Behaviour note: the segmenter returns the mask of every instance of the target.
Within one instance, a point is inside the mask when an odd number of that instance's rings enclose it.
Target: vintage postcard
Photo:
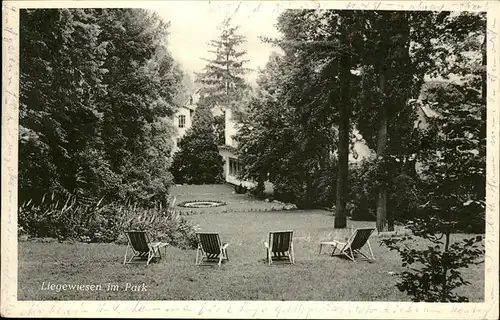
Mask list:
[[[498,319],[499,150],[500,128],[499,44],[500,4],[492,1],[8,1],[2,3],[2,150],[1,315],[8,317],[246,318],[389,319]]]

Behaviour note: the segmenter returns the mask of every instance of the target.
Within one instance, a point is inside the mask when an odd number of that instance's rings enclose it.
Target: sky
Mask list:
[[[258,36],[277,37],[279,34],[274,25],[279,14],[282,10],[278,7],[272,9],[262,10],[258,2],[225,3],[221,2],[193,2],[189,1],[179,2],[168,2],[162,2],[161,7],[153,8],[163,20],[170,21],[169,49],[175,60],[181,64],[185,71],[189,72],[194,77],[193,72],[201,72],[207,62],[200,58],[212,58],[213,54],[206,51],[210,48],[207,43],[218,38],[220,32],[217,28],[226,17],[231,17],[233,24],[240,26],[239,34],[246,36],[247,42],[239,47],[248,52],[246,57],[249,61],[245,66],[254,70],[247,75],[247,80],[251,83],[255,83],[258,68],[264,68],[271,52],[279,50],[268,44],[262,43]]]

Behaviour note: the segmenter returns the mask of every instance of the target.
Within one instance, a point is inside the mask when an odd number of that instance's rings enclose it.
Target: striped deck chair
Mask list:
[[[375,260],[369,241],[369,238],[373,232],[374,232],[375,228],[360,228],[356,229],[349,239],[345,243],[338,241],[324,242],[320,243],[320,254],[321,252],[321,246],[324,244],[328,244],[334,247],[332,254],[332,256],[336,255],[338,256],[342,255],[347,257],[354,262],[356,262],[356,254],[360,255],[367,259],[372,261]],[[365,245],[366,244],[369,250],[370,257],[360,251]],[[339,253],[335,254],[336,249],[340,249]]]
[[[152,259],[156,258],[161,259],[161,254],[160,250],[162,247],[165,248],[165,255],[167,243],[157,242],[152,243],[149,239],[148,234],[144,231],[127,231],[126,233],[129,241],[125,253],[124,264],[134,263],[140,261],[145,261],[147,266]],[[131,248],[132,254],[130,258],[127,258],[128,254],[129,248]]]
[[[227,248],[229,245],[229,243],[222,244],[218,233],[209,233],[197,232],[198,246],[196,254],[196,260],[195,265],[199,266],[206,262],[214,261],[218,262],[218,266],[220,267],[222,260],[229,260],[227,252]]]
[[[294,264],[293,238],[293,237],[293,231],[274,231],[269,233],[269,242],[263,242],[267,250],[267,259],[269,265],[275,260],[287,259],[291,264]]]

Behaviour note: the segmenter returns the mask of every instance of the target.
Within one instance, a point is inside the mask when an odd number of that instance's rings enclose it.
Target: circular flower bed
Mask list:
[[[214,200],[193,200],[191,201],[185,201],[178,204],[178,206],[188,208],[209,208],[218,207],[226,205],[226,203],[222,201]]]

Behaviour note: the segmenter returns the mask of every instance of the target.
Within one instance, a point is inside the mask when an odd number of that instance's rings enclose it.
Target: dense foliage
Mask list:
[[[485,14],[473,14],[463,13],[455,16],[449,15],[441,16],[445,32],[437,39],[440,46],[435,52],[451,54],[455,59],[437,59],[436,70],[444,77],[454,76],[457,80],[453,82],[444,81],[432,83],[426,87],[416,104],[427,109],[434,108],[440,115],[429,120],[417,154],[417,160],[421,165],[419,191],[425,196],[418,207],[414,209],[406,226],[412,231],[413,235],[427,239],[431,244],[425,249],[412,246],[411,239],[389,239],[383,242],[392,250],[398,251],[403,260],[403,265],[408,267],[397,284],[398,288],[411,296],[413,301],[440,302],[467,302],[468,297],[457,294],[454,289],[469,283],[461,274],[461,269],[475,263],[480,263],[484,253],[483,236],[475,236],[459,241],[452,241],[456,233],[464,232],[473,233],[484,233],[486,157],[485,110],[486,106],[485,55]],[[462,42],[456,40],[468,39]]]
[[[87,233],[89,224],[100,222],[97,216],[86,214],[93,210],[90,206],[99,202],[105,206],[128,201],[136,204],[138,208],[166,206],[169,186],[173,183],[169,172],[173,132],[171,117],[176,110],[175,104],[182,92],[183,73],[167,51],[168,25],[155,14],[141,9],[28,9],[20,11],[20,101],[19,124],[19,200],[24,206],[18,223],[32,236],[76,237]],[[75,203],[63,209],[61,202],[52,209],[40,202],[46,192],[63,201],[69,193]],[[116,232],[117,228],[107,225],[104,229]],[[111,210],[105,220],[110,220],[115,211]]]
[[[179,215],[172,207],[159,207],[146,209],[130,203],[113,203],[103,204],[102,202],[85,204],[78,201],[76,196],[68,195],[63,199],[54,194],[44,195],[40,201],[30,201],[22,204],[19,208],[19,236],[28,236],[35,238],[55,238],[61,241],[79,241],[87,243],[105,243],[114,242],[122,244],[127,244],[125,230],[144,230],[154,239],[167,242],[171,245],[183,248],[193,248],[196,244],[195,227]]]
[[[415,236],[427,238],[434,245],[428,249],[410,248],[392,238],[385,243],[391,248],[398,251],[409,268],[398,287],[409,294],[417,301],[462,301],[466,299],[453,294],[453,289],[466,283],[461,277],[459,269],[475,261],[483,252],[475,245],[482,237],[453,243],[452,235],[458,232],[484,232],[485,144],[485,68],[486,62],[485,14],[481,13],[363,11],[355,13],[332,10],[288,10],[280,15],[277,26],[282,35],[277,39],[268,40],[281,47],[283,55],[271,55],[266,69],[261,72],[257,91],[251,102],[248,115],[239,134],[240,158],[245,165],[243,177],[261,181],[267,179],[274,184],[276,196],[302,207],[313,207],[322,201],[321,194],[336,192],[335,196],[327,198],[327,205],[336,207],[335,228],[346,227],[346,208],[354,219],[375,220],[378,231],[394,230],[395,219],[405,223]],[[346,150],[349,143],[348,135],[355,135],[356,131],[362,134],[363,140],[376,156],[347,166]],[[419,267],[409,269],[414,263],[424,263]],[[333,175],[335,165],[339,170]]]
[[[199,105],[194,116],[192,126],[186,133],[179,143],[180,150],[176,152],[174,158],[171,170],[174,176],[175,183],[180,184],[210,184],[221,183],[223,180],[223,161],[218,151],[216,125],[215,119],[210,109]]]
[[[349,169],[349,199],[351,219],[363,221],[376,221],[377,213],[378,190],[381,183],[385,184],[388,192],[387,205],[393,212],[395,221],[403,222],[408,220],[419,205],[425,201],[425,195],[420,187],[421,182],[416,175],[409,173],[404,165],[397,161],[392,161],[391,176],[387,172],[381,170],[381,166],[377,165],[375,159],[371,158],[366,158],[361,161],[356,163],[351,163]]]
[[[276,42],[286,54],[282,56],[275,54],[271,56],[265,70],[262,70],[258,80],[259,90],[251,101],[247,117],[242,122],[242,127],[238,135],[240,158],[245,165],[243,177],[259,181],[266,179],[273,183],[276,199],[294,203],[301,208],[313,207],[319,205],[316,191],[319,184],[318,177],[323,178],[325,172],[333,168],[335,160],[332,156],[335,149],[336,131],[334,125],[336,118],[336,112],[330,104],[338,101],[335,95],[325,96],[323,89],[338,85],[339,81],[328,73],[330,60],[330,56],[320,56],[325,51],[303,50],[295,43],[311,40],[308,30],[316,28],[321,21],[311,19],[311,12],[304,11],[287,11],[278,21],[278,29],[284,33],[284,40]],[[329,176],[336,174],[329,171]],[[318,57],[310,56],[318,53]]]
[[[375,203],[369,210],[376,214],[379,231],[393,228],[394,216],[399,214],[400,204],[394,204],[401,193],[400,185],[407,185],[406,191],[421,189],[416,171],[420,155],[427,146],[424,142],[429,134],[417,129],[416,124],[423,111],[410,102],[420,98],[422,85],[429,83],[428,79],[468,74],[479,85],[477,57],[481,44],[468,38],[464,44],[453,45],[454,41],[464,40],[466,31],[470,33],[472,39],[481,39],[480,15],[465,13],[454,15],[448,12],[388,12],[370,11],[351,15],[345,12],[332,10],[287,10],[280,16],[277,26],[282,34],[281,38],[268,40],[281,48],[283,55],[272,54],[258,81],[258,89],[250,103],[249,111],[238,136],[241,147],[239,151],[245,166],[243,177],[257,180],[268,179],[275,185],[278,195],[286,195],[288,201],[314,206],[319,199],[318,192],[314,187],[316,172],[323,176],[334,163],[340,170],[330,174],[335,182],[345,178],[345,131],[352,135],[356,129],[363,137],[362,141],[376,153],[376,158],[365,164],[365,170],[374,171],[372,175],[357,174],[361,181],[350,178],[351,184],[370,184],[370,197],[375,197]],[[337,193],[329,199],[336,201],[337,215],[339,210],[339,185],[329,191]],[[347,63],[350,67],[349,75],[341,72]],[[342,183],[342,189],[349,190],[349,186]],[[351,55],[346,63],[346,54]]]
[[[441,84],[430,88],[426,100],[420,103],[431,103],[445,116],[434,119],[428,127],[428,148],[424,149],[420,156],[422,163],[423,178],[421,192],[426,194],[425,201],[413,210],[407,226],[415,235],[429,240],[432,244],[426,249],[413,248],[410,237],[397,240],[389,239],[384,241],[389,248],[399,252],[403,260],[403,266],[418,264],[423,266],[417,270],[411,269],[403,272],[401,281],[397,285],[400,290],[408,293],[414,301],[439,302],[461,302],[468,301],[467,297],[456,294],[453,290],[469,283],[461,276],[460,269],[477,262],[479,258],[484,255],[483,236],[476,236],[457,242],[451,241],[455,233],[463,232],[474,233],[484,233],[485,223],[484,216],[485,210],[484,187],[486,142],[479,139],[482,126],[481,112],[482,108],[480,90],[474,90],[466,80],[460,85]]]
[[[33,10],[21,10],[20,65],[20,121],[19,193],[21,201],[37,198],[48,190],[58,193],[68,192],[86,198],[98,199],[105,196],[107,201],[130,198],[144,205],[164,198],[172,179],[169,173],[172,128],[168,118],[175,110],[173,100],[180,88],[181,71],[166,50],[167,25],[155,15],[144,10],[126,9],[55,9]]]

